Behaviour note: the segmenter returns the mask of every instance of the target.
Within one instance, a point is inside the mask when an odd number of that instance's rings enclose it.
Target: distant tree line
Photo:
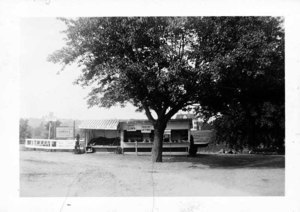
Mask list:
[[[42,122],[41,122],[39,126],[35,127],[30,126],[29,123],[29,121],[30,120],[21,118],[19,121],[19,141],[20,143],[24,143],[25,141],[25,139],[33,138],[42,139],[47,139],[49,134],[49,126],[50,122],[46,122],[46,124]],[[61,123],[58,119],[57,121],[51,123],[50,134],[50,139],[54,139],[55,137],[55,127],[57,127],[61,125]]]
[[[28,124],[28,120],[26,119],[22,119],[22,117],[19,121],[19,141],[20,143],[24,143],[26,138],[31,138],[32,136],[32,129]]]

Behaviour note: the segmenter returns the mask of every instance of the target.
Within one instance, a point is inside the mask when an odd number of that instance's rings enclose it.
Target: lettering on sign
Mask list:
[[[76,140],[59,140],[41,139],[26,139],[25,147],[32,148],[52,149],[74,149]],[[82,139],[81,142],[83,141]]]
[[[150,125],[142,125],[141,128],[141,132],[144,133],[151,133],[151,131],[153,127]]]
[[[197,130],[198,128],[198,124],[197,120],[193,120],[192,122],[193,128],[192,126],[192,130]]]
[[[135,125],[128,125],[127,130],[128,131],[136,131],[136,129]]]
[[[74,135],[73,127],[57,127],[56,130],[56,137],[59,138],[72,138]]]
[[[64,140],[57,142],[57,147],[59,148],[66,149],[70,149],[74,148],[75,144],[75,141],[73,140]]]
[[[171,130],[170,129],[166,129],[164,132],[165,135],[170,135],[171,134]]]

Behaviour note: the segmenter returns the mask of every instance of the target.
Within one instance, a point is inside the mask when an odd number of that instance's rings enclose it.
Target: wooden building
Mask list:
[[[152,124],[147,120],[88,120],[82,122],[79,127],[83,132],[86,147],[92,147],[95,151],[114,152],[120,147],[123,153],[130,152],[151,152],[154,138],[154,130]],[[170,154],[175,153],[187,153],[190,145],[191,129],[192,123],[190,119],[171,119],[168,123],[164,133],[163,152]]]

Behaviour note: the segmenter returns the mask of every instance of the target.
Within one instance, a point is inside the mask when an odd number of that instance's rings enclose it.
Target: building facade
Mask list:
[[[154,139],[154,129],[152,124],[147,120],[86,120],[88,121],[83,121],[79,127],[82,131],[84,138],[86,147],[91,147],[96,151],[114,151],[118,148],[121,148],[123,153],[130,152],[151,152]],[[173,119],[168,122],[164,135],[163,144],[163,152],[174,153],[187,153],[190,145],[191,131],[192,123],[191,119]]]

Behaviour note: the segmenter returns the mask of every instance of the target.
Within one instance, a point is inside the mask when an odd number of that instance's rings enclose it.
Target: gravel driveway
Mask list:
[[[285,160],[284,156],[238,155],[227,155],[201,154],[194,158],[182,156],[165,156],[162,163],[151,163],[151,156],[122,155],[103,153],[99,153],[76,155],[69,152],[60,152],[28,151],[20,150],[20,196],[25,197],[64,197],[62,196],[74,197],[78,196],[82,197],[141,196],[262,196],[280,196],[284,195],[285,167],[284,169]]]

